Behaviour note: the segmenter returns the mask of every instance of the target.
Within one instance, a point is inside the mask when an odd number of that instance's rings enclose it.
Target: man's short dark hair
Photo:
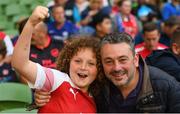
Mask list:
[[[159,33],[159,29],[157,25],[158,24],[156,24],[153,22],[148,22],[144,24],[143,29],[143,34],[145,34],[145,32],[150,32],[156,30],[158,30]]]
[[[115,33],[111,33],[107,35],[101,40],[100,44],[100,48],[105,44],[112,44],[125,43],[129,45],[131,50],[132,50],[134,56],[135,54],[135,44],[133,38],[128,34],[124,32],[117,32]]]

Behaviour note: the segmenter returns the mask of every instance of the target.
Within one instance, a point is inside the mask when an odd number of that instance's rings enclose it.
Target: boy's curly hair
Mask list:
[[[99,91],[98,86],[99,88],[98,82],[99,84],[99,78],[103,76],[100,75],[103,75],[102,70],[101,62],[100,61],[99,46],[99,42],[100,40],[98,38],[90,36],[77,36],[74,38],[70,39],[60,53],[59,57],[58,57],[56,62],[57,64],[57,70],[59,70],[68,74],[69,76],[70,62],[74,55],[76,55],[79,50],[87,48],[93,49],[92,50],[96,57],[97,61],[97,72],[98,72],[96,80],[89,86],[89,90],[88,90],[93,96],[97,95]]]

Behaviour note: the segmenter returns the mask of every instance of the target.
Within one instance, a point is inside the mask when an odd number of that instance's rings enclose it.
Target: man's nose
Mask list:
[[[113,69],[116,70],[120,70],[122,66],[119,62],[114,62]]]

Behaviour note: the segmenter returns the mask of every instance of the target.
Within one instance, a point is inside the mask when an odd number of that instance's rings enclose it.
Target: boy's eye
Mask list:
[[[80,60],[75,60],[76,63],[80,63]]]
[[[92,66],[96,64],[92,62],[90,62],[89,65],[93,65]]]

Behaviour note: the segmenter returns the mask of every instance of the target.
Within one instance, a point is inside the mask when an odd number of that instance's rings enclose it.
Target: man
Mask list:
[[[154,51],[153,52],[151,55],[146,58],[146,60],[147,64],[157,67],[163,70],[169,74],[173,76],[179,81],[180,81],[180,28],[179,28],[177,29],[176,29],[172,36],[171,41],[171,45],[170,49]]]
[[[36,26],[32,36],[32,41],[30,53],[30,58],[31,60],[40,64],[46,67],[53,68],[57,67],[56,66],[55,62],[57,57],[58,57],[60,51],[63,47],[64,45],[62,41],[60,41],[53,39],[49,36],[47,32],[48,32],[46,24],[42,23],[41,23]]]
[[[180,97],[179,99],[180,91],[180,86],[178,82],[174,78],[170,76],[166,73],[154,67],[147,66],[143,59],[136,54],[134,47],[134,43],[131,36],[125,33],[113,33],[104,37],[100,45],[100,51],[102,63],[104,70],[105,75],[104,78],[106,82],[103,83],[101,91],[98,96],[94,97],[97,105],[97,111],[100,112],[180,112]],[[50,96],[39,96],[39,94],[36,94],[36,98],[42,98],[40,99],[36,100],[36,104],[41,102],[40,106],[48,100],[43,100],[46,101],[42,103],[42,100]]]
[[[136,45],[135,49],[137,53],[138,53],[144,58],[145,58],[149,55],[150,55],[153,50],[161,50],[166,48],[168,47],[164,45],[160,43],[159,44],[160,34],[160,33],[156,24],[152,22],[148,22],[150,23],[146,23],[143,28],[143,34],[144,42],[137,45]]]
[[[63,6],[58,5],[54,5],[56,6],[53,6],[52,10],[52,14],[54,21],[50,23],[48,23],[48,32],[49,34],[53,39],[60,40],[64,41],[68,39],[68,37],[72,35],[73,34],[78,34],[78,29],[74,24],[69,21],[68,21],[65,19],[64,10]]]

